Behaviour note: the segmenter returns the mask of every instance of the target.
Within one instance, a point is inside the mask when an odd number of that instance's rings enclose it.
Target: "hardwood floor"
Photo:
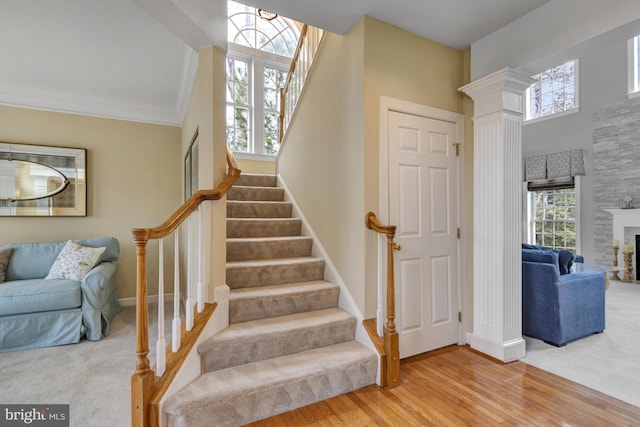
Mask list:
[[[480,355],[464,347],[453,346],[403,360],[401,364],[401,384],[398,388],[388,389],[371,386],[296,410],[251,424],[256,427],[309,426],[492,426],[640,426],[640,408],[621,401],[521,362],[503,364]]]

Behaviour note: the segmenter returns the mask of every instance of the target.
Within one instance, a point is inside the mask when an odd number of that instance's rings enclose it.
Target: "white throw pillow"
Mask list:
[[[106,248],[104,247],[95,248],[82,246],[70,240],[69,239],[64,247],[56,259],[45,279],[62,279],[81,280],[95,265]]]

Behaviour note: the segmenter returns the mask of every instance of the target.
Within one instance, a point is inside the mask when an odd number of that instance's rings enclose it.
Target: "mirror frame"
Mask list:
[[[44,216],[48,217],[57,216],[87,216],[87,149],[46,146],[0,142],[0,160],[19,160],[31,163],[43,165],[55,170],[62,174],[68,182],[64,189],[58,192],[29,200],[21,200],[15,197],[8,197],[2,194],[3,191],[20,185],[16,180],[15,176],[4,176],[0,174],[0,216]]]

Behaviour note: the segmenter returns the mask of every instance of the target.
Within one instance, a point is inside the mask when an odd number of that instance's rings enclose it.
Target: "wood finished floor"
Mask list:
[[[560,426],[640,426],[640,408],[621,401],[521,362],[503,364],[477,354],[465,347],[453,346],[403,360],[401,366],[401,384],[397,388],[387,389],[371,386],[251,424],[255,427],[312,426]]]

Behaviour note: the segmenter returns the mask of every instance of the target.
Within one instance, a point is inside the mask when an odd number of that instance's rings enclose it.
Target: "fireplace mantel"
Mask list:
[[[640,227],[640,209],[605,209],[605,211],[611,213],[613,217],[613,240],[618,240],[621,245],[625,244],[624,240],[624,229],[632,227]],[[635,247],[635,241],[626,244],[633,244]]]

